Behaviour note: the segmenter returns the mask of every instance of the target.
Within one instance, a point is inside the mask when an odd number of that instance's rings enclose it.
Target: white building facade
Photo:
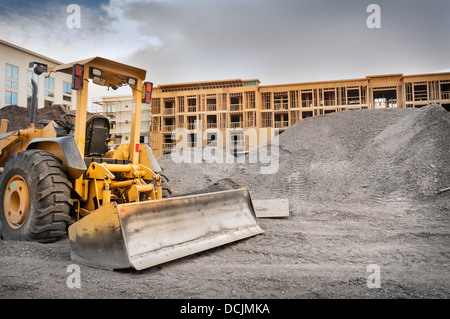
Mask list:
[[[115,144],[129,144],[131,136],[132,108],[133,103],[131,94],[124,96],[118,96],[102,97],[102,110],[101,114],[105,116],[109,119],[111,128],[110,132]],[[150,104],[142,103],[141,110],[140,143],[150,143],[150,125],[151,121]]]
[[[67,110],[75,109],[76,103],[76,92],[71,90],[71,75],[60,73],[51,73],[48,78],[45,73],[39,76],[33,73],[33,69],[28,67],[30,62],[36,62],[46,64],[50,67],[54,67],[63,63],[44,56],[0,39],[0,108],[9,105],[16,105],[24,107],[30,107],[32,93],[31,78],[34,78],[38,85],[37,105],[39,109],[47,105],[58,104],[63,105]]]

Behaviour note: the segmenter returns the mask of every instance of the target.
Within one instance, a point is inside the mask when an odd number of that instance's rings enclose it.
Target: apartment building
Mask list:
[[[75,108],[76,102],[76,94],[71,89],[71,75],[60,73],[52,73],[46,78],[44,74],[38,77],[29,66],[29,62],[36,62],[46,64],[50,67],[62,64],[63,63],[18,46],[0,39],[0,108],[9,105],[18,105],[24,107],[30,107],[32,94],[31,77],[38,83],[38,91],[37,100],[38,109],[48,105],[57,104],[63,105],[66,109],[71,109]]]
[[[183,129],[187,132],[189,139],[188,147],[201,147],[218,145],[213,141],[220,135],[226,140],[221,144],[223,148],[229,147],[247,152],[252,147],[246,139],[245,131],[250,128],[263,129],[276,129],[280,132],[297,122],[305,118],[344,110],[357,109],[421,107],[430,103],[441,104],[446,110],[450,111],[450,73],[440,73],[409,75],[397,74],[368,76],[356,79],[271,85],[263,86],[258,79],[243,80],[239,79],[162,85],[154,88],[151,106],[151,147],[157,157],[170,152],[178,141],[172,140],[172,133],[176,128]],[[267,141],[264,139],[257,144]],[[218,130],[222,134],[215,134]]]
[[[131,136],[132,106],[132,98],[130,94],[126,96],[115,96],[103,97],[97,103],[101,105],[101,109],[100,113],[108,118],[110,122],[110,132],[115,144],[129,144]],[[150,143],[150,124],[151,122],[150,105],[143,103],[142,106],[141,116],[140,143]]]

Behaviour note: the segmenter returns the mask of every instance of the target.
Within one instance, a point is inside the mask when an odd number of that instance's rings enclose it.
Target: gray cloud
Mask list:
[[[4,39],[65,62],[96,55],[119,60],[148,70],[148,78],[156,84],[238,78],[260,78],[263,84],[271,84],[361,77],[370,74],[399,73],[407,74],[450,71],[449,57],[450,53],[450,20],[446,16],[450,10],[450,2],[446,0],[417,1],[413,0],[377,1],[344,0],[338,1],[258,0],[111,0],[102,5],[80,5],[82,9],[82,29],[70,31],[65,25],[66,5],[50,0],[41,5],[40,10],[30,1],[30,10],[14,10],[14,4],[0,6],[0,37]],[[366,7],[375,1],[381,8],[381,29],[368,29],[366,25]]]
[[[161,38],[162,44],[158,49],[140,50],[126,60],[149,66],[149,70],[157,82],[162,83],[195,81],[242,77],[260,77],[264,84],[360,77],[368,74],[437,72],[450,68],[448,60],[450,45],[448,30],[449,23],[445,16],[450,6],[448,1],[380,1],[382,29],[368,29],[366,25],[366,7],[372,2],[356,1],[206,1],[195,0],[135,3],[126,7],[125,16],[143,22],[142,33]]]

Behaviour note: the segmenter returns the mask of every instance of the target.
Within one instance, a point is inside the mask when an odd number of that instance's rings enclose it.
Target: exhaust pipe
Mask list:
[[[38,89],[36,81],[32,78],[31,77],[32,91],[32,96],[29,121],[29,126],[34,125],[35,121],[35,117],[37,108],[37,91]],[[37,62],[30,62],[29,64],[29,68],[34,68],[33,70],[35,74],[39,76],[40,75],[45,72],[47,72],[48,66],[45,64]]]
[[[38,89],[36,81],[33,79],[31,79],[32,89],[32,95],[30,112],[29,121],[29,125],[34,124],[35,122],[35,118],[37,106],[37,91]]]

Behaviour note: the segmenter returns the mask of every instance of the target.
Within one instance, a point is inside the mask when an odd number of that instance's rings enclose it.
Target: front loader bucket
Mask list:
[[[250,196],[246,188],[235,190],[125,204],[118,204],[112,202],[103,206],[69,227],[69,234],[71,249],[71,258],[76,262],[96,267],[110,269],[133,268],[140,270],[258,234],[264,232],[258,225]]]

